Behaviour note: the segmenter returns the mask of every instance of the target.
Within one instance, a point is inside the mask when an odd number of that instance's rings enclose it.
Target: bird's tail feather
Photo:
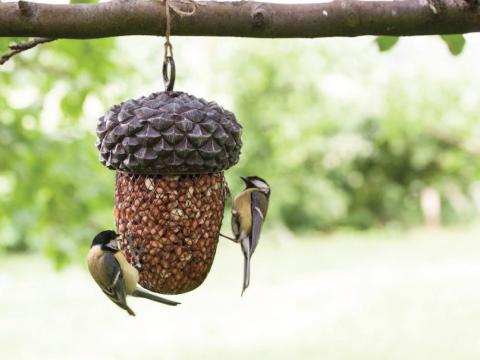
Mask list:
[[[130,316],[136,316],[135,312],[129,307],[127,306],[126,305],[125,309],[128,313]]]
[[[163,298],[145,290],[140,288],[138,288],[130,295],[137,297],[145,298],[154,301],[168,305],[173,306],[179,305],[181,303],[170,300]]]
[[[243,296],[243,294],[248,287],[249,286],[250,278],[250,258],[251,258],[249,242],[248,238],[242,241],[242,249],[244,256],[244,271],[243,286],[241,295]]]

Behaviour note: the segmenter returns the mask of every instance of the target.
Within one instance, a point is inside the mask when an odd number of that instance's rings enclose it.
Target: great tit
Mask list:
[[[236,196],[233,202],[231,223],[232,231],[235,237],[234,241],[240,243],[244,257],[244,276],[242,294],[249,285],[250,279],[250,260],[252,255],[257,247],[263,222],[267,214],[268,207],[271,190],[267,182],[262,178],[255,176],[241,177],[245,184],[246,188]]]
[[[172,306],[178,305],[179,303],[158,296],[138,286],[139,276],[138,270],[134,267],[130,265],[118,247],[117,242],[119,236],[115,231],[107,230],[99,233],[94,238],[87,258],[89,271],[96,282],[104,293],[117,305],[128,312],[129,315],[135,316],[135,314],[127,304],[126,299],[126,295],[144,298]]]

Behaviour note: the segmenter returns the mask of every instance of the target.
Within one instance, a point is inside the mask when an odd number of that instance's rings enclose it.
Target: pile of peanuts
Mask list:
[[[225,204],[225,182],[223,172],[210,174],[173,176],[147,175],[140,175],[117,172],[114,213],[118,232],[121,236],[120,246],[128,261],[138,269],[140,274],[140,285],[152,291],[165,294],[179,294],[193,290],[204,281],[212,265],[216,250]]]

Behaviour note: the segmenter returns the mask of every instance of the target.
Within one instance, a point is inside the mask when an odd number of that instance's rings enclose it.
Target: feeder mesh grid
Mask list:
[[[203,282],[207,275],[213,262],[224,210],[226,187],[223,172],[209,174],[173,176],[141,175],[117,172],[114,213],[118,232],[121,236],[120,246],[128,261],[140,271],[140,285],[152,291],[167,294],[178,294],[193,290]]]

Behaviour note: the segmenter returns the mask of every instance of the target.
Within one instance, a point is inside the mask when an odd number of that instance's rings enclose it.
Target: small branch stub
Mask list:
[[[21,15],[25,17],[29,17],[33,16],[34,12],[34,5],[33,3],[20,0],[18,3],[18,7]]]
[[[33,48],[37,46],[38,45],[50,42],[55,40],[56,39],[44,38],[35,38],[31,40],[26,42],[20,43],[16,43],[9,46],[10,51],[0,57],[0,65],[2,65],[9,60],[14,56],[20,54],[20,53]]]
[[[258,5],[254,10],[252,16],[252,23],[254,28],[258,30],[265,30],[268,26],[268,24],[271,20],[272,15],[270,10],[269,12],[269,8],[265,5]]]

